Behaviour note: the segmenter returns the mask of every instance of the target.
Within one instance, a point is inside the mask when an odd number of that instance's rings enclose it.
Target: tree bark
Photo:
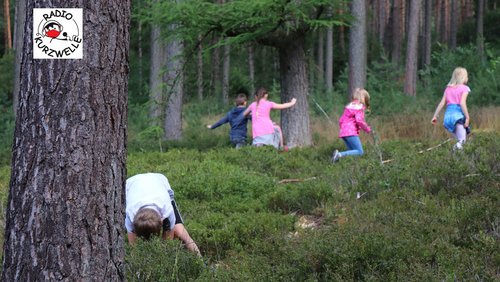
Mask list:
[[[458,29],[457,22],[458,24],[458,19],[457,19],[459,14],[457,2],[459,0],[451,0],[451,5],[450,10],[451,8],[450,15],[450,32],[449,43],[449,47],[451,50],[455,50],[457,46],[457,35]]]
[[[162,121],[164,100],[165,98],[165,70],[167,58],[166,57],[166,48],[164,40],[161,37],[161,30],[159,26],[153,26],[151,29],[151,47],[150,75],[149,81],[150,87],[150,99],[149,116],[152,123],[151,125],[158,126],[160,125]]]
[[[392,62],[396,65],[398,65],[401,59],[402,39],[402,33],[403,26],[402,15],[402,5],[401,0],[395,0],[392,9],[392,31],[391,29],[392,37],[391,39],[392,43],[392,47],[391,54]]]
[[[417,70],[417,64],[418,60],[417,56],[418,52],[418,38],[419,16],[420,12],[421,0],[411,0],[410,5],[410,9],[409,28],[407,36],[408,40],[407,41],[406,64],[405,71],[405,80],[404,91],[406,95],[411,96],[416,96]]]
[[[296,105],[291,108],[287,109],[281,111],[281,125],[285,141],[290,148],[298,146],[308,146],[312,145],[312,139],[310,129],[308,98],[308,85],[304,47],[304,38],[300,36],[289,44],[285,44],[278,48],[280,61],[280,70],[281,78],[280,82],[281,90],[281,98],[282,102],[288,102],[293,98],[297,99]]]
[[[94,0],[83,3],[84,52],[83,59],[33,60],[32,38],[34,1],[26,1],[26,23],[20,33],[24,40],[19,91],[20,96],[15,129],[9,197],[7,206],[2,281],[52,281],[56,280],[75,281],[124,281],[124,240],[123,233],[124,188],[126,176],[126,148],[129,24],[130,2],[126,0],[103,2]],[[73,1],[58,1],[60,7],[73,6]]]
[[[15,53],[14,79],[13,100],[13,105],[14,115],[17,116],[17,110],[19,103],[19,94],[21,75],[21,63],[24,55],[23,50],[23,44],[28,41],[25,41],[24,29],[26,22],[26,1],[18,1],[17,0],[15,10],[14,38],[13,46]]]
[[[229,90],[230,84],[229,86],[230,74],[230,52],[231,48],[230,45],[225,45],[224,48],[223,67],[222,88],[222,100],[224,105],[228,105],[229,103],[229,94],[230,88]]]
[[[349,84],[348,88],[349,92],[348,95],[351,96],[355,88],[361,87],[361,88],[365,87],[366,81],[367,45],[366,44],[367,40],[366,35],[366,10],[365,1],[361,0],[355,0],[351,2],[351,13],[355,19],[355,21],[350,28],[349,37],[349,49],[348,78]]]
[[[327,28],[326,37],[326,48],[325,73],[325,77],[326,87],[327,91],[332,91],[333,89],[333,29],[334,28],[331,27]],[[327,16],[331,16],[332,12],[330,7],[329,9],[329,15]]]
[[[7,54],[12,48],[12,41],[11,26],[10,7],[10,0],[4,0],[4,5],[5,29],[5,53]]]
[[[203,52],[202,39],[202,35],[198,36],[197,59],[197,92],[198,100],[201,101],[203,100]]]
[[[249,74],[249,78],[250,82],[248,98],[251,99],[251,97],[255,92],[255,66],[254,53],[254,49],[252,44],[249,44],[247,49],[248,51],[248,60]]]
[[[423,49],[423,65],[426,66],[430,66],[431,62],[431,56],[432,24],[432,0],[425,0],[424,15],[424,29],[423,42],[424,40]]]
[[[184,76],[183,69],[184,65],[183,54],[183,43],[177,39],[174,39],[167,44],[167,76],[166,81],[167,95],[168,97],[165,111],[164,132],[164,140],[178,140],[182,139],[182,102],[184,94]],[[176,28],[173,24],[170,28],[172,29]]]
[[[477,49],[480,57],[483,62],[484,60],[484,9],[485,5],[484,0],[477,0],[476,15],[476,39]]]
[[[323,83],[324,72],[325,68],[324,51],[325,46],[324,39],[324,31],[321,27],[317,32],[318,32],[317,45],[317,58],[316,67],[317,71],[318,83]]]
[[[215,47],[212,52],[211,75],[210,86],[209,90],[211,94],[218,93],[221,91],[220,65],[220,47]],[[212,40],[212,44],[210,45],[214,45],[217,44],[220,39],[218,38],[220,37],[214,37]]]

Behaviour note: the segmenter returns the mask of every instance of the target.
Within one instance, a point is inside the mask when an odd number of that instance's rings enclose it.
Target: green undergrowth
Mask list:
[[[500,252],[500,192],[499,135],[495,133],[480,133],[472,136],[462,152],[452,152],[452,141],[429,151],[424,150],[439,144],[440,140],[427,140],[420,142],[387,141],[376,147],[371,143],[365,144],[365,155],[359,158],[346,158],[335,164],[329,162],[332,150],[345,148],[339,140],[329,145],[280,152],[267,148],[247,147],[239,150],[222,146],[202,150],[175,148],[162,152],[130,152],[128,159],[128,175],[145,172],[161,172],[168,177],[187,228],[204,255],[200,260],[179,246],[177,241],[163,242],[159,241],[145,242],[127,250],[127,278],[133,281],[246,281],[329,281],[352,280],[391,281],[443,281],[470,280],[491,281],[499,278]],[[299,224],[305,220],[314,227]]]

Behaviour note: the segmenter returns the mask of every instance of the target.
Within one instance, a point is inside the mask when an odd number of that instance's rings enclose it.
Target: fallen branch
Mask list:
[[[394,161],[393,159],[389,159],[388,160],[384,160],[380,163],[384,164],[387,163]]]
[[[315,177],[309,177],[311,178],[299,179],[284,179],[279,181],[278,184],[294,183],[298,182],[302,182],[307,181],[314,180],[317,178]]]
[[[419,154],[435,149],[445,144],[450,141],[452,140],[450,138],[441,143],[435,146],[428,148],[424,150],[422,150],[418,152]]]

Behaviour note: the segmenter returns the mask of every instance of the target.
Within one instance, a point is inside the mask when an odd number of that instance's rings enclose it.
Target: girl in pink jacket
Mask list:
[[[373,132],[364,119],[364,115],[365,109],[369,109],[370,103],[370,97],[368,92],[364,89],[360,88],[356,88],[353,94],[353,99],[344,109],[344,111],[339,121],[339,137],[342,138],[347,147],[347,151],[340,152],[336,149],[332,156],[332,162],[337,162],[340,158],[351,155],[363,155],[364,152],[362,146],[359,136],[360,128],[369,133]]]

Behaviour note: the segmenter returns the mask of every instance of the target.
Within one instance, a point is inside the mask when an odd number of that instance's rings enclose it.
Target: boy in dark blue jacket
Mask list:
[[[243,115],[244,110],[245,112],[247,102],[247,98],[245,94],[239,93],[235,101],[236,106],[230,111],[222,118],[213,125],[207,125],[207,128],[214,129],[224,124],[229,122],[231,127],[230,134],[230,141],[236,148],[240,148],[246,144],[247,132],[247,122],[249,118]]]

